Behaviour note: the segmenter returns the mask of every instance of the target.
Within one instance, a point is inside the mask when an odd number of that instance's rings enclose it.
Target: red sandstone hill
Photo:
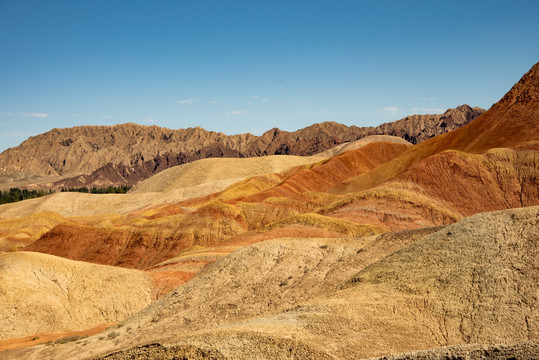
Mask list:
[[[359,191],[370,188],[392,178],[405,171],[419,161],[448,150],[456,150],[474,153],[482,153],[489,149],[495,148],[514,147],[539,140],[539,63],[536,63],[510,90],[502,99],[474,121],[465,126],[448,133],[432,138],[405,152],[400,156],[372,171],[361,175],[334,188],[332,192],[338,193]]]
[[[9,149],[0,154],[0,188],[15,186],[62,187],[123,185],[136,183],[170,167],[209,157],[249,157],[271,155],[313,155],[345,142],[354,141],[369,135],[394,135],[416,143],[431,137],[457,128],[468,123],[485,111],[463,105],[453,109],[449,109],[442,115],[413,115],[397,121],[374,127],[363,128],[330,122],[316,124],[294,132],[288,132],[273,128],[260,136],[246,134],[229,136],[199,128],[173,130],[154,126],[143,126],[129,123],[115,126],[86,126],[52,130],[46,133],[30,138],[17,147]]]

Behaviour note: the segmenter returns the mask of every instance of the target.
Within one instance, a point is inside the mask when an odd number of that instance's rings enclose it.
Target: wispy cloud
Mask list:
[[[198,100],[194,98],[190,98],[190,99],[177,100],[176,103],[185,104],[192,104],[194,102],[198,101]]]
[[[0,116],[12,116],[15,114],[12,112],[8,112],[4,113],[0,113]]]
[[[44,118],[49,117],[49,114],[45,113],[23,113],[23,115],[27,117],[31,117]]]
[[[229,111],[225,113],[229,116],[237,116],[244,115],[248,113],[248,111],[242,110],[236,110],[232,111]]]
[[[387,107],[380,109],[377,111],[392,112],[396,112],[400,110],[399,108],[395,107]]]
[[[0,136],[7,137],[18,137],[25,136],[23,137],[35,136],[36,134],[37,133],[29,132],[2,132],[1,131]]]
[[[210,103],[214,104],[218,102],[216,99],[211,99],[207,101],[209,102],[207,103]]]
[[[413,110],[413,111],[425,113],[433,113],[437,114],[439,113],[443,113],[447,110],[443,108],[425,108],[415,107],[411,109]]]
[[[156,123],[156,121],[155,118],[154,120],[152,116],[148,116],[144,121],[148,123]]]
[[[250,97],[256,100],[262,101],[264,102],[269,101],[269,98],[263,97],[257,96],[259,95],[255,95]]]

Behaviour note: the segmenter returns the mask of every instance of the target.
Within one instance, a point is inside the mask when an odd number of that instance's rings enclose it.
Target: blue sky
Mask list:
[[[249,132],[259,134],[273,127],[291,131],[322,121],[336,121],[349,125],[372,126],[416,113],[436,113],[464,103],[489,108],[539,59],[539,1],[234,1],[54,1],[0,0],[0,150],[17,145],[29,137],[55,128],[83,125],[110,125],[127,122],[163,126],[175,129],[197,126],[229,134]]]

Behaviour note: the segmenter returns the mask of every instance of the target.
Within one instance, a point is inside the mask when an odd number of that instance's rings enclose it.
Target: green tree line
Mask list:
[[[74,187],[62,188],[60,192],[77,192],[97,194],[124,194],[128,192],[132,187],[131,185],[122,185],[117,187],[111,186],[101,188],[91,187],[93,188],[83,187],[77,187],[79,188]]]
[[[54,190],[33,190],[14,188],[12,188],[8,191],[0,191],[0,205],[3,204],[16,202],[28,199],[36,198],[51,194],[55,192]],[[122,185],[117,187],[112,186],[101,188],[91,187],[93,188],[83,187],[76,188],[74,187],[62,188],[60,192],[79,192],[97,194],[125,194],[133,187],[129,185]]]
[[[12,188],[8,191],[0,191],[0,204],[10,203],[20,201],[27,199],[37,198],[43,196],[51,194],[54,191],[50,190],[33,190],[14,188]]]

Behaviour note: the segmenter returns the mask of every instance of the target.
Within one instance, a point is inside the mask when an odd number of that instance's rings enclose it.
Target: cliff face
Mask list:
[[[130,123],[113,126],[86,126],[52,130],[46,133],[30,138],[17,147],[9,149],[0,154],[0,186],[7,187],[21,181],[40,183],[56,177],[63,179],[48,185],[53,187],[72,186],[104,186],[136,183],[170,167],[209,157],[250,157],[270,155],[313,155],[345,142],[354,141],[369,135],[395,135],[414,143],[457,128],[478,117],[484,110],[463,105],[439,115],[413,115],[391,123],[386,123],[376,127],[350,127],[333,122],[320,123],[292,132],[272,129],[260,136],[245,134],[228,136],[224,134],[197,128],[172,130],[155,126],[143,126]]]

